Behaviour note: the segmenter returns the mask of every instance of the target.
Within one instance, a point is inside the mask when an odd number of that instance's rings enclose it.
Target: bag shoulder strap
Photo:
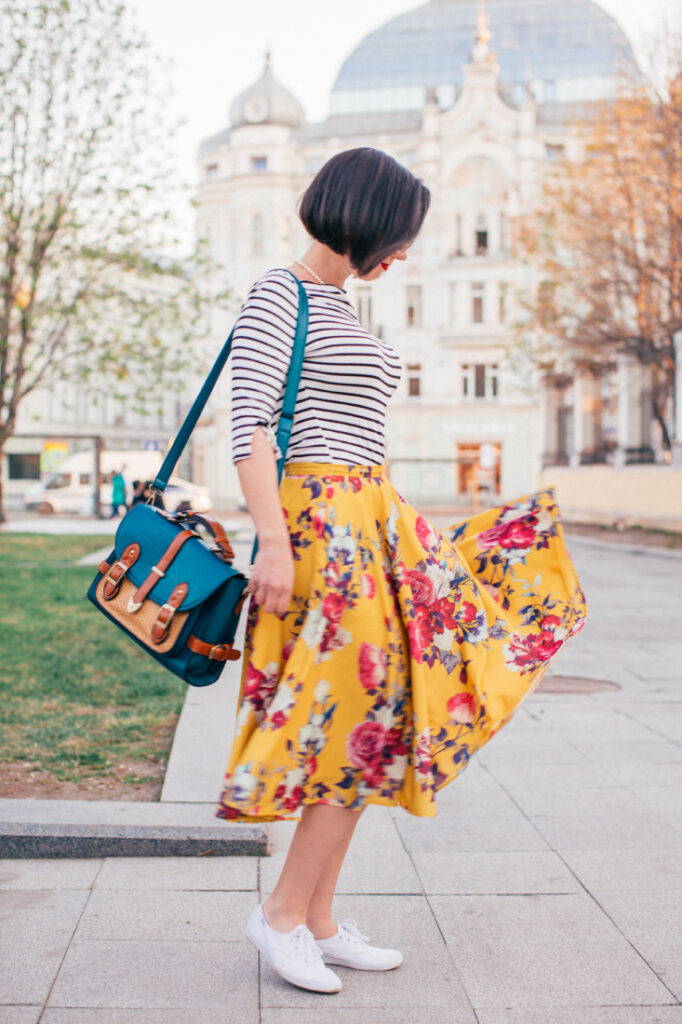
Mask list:
[[[277,433],[277,442],[282,455],[278,462],[278,480],[281,478],[292,428],[294,411],[300,378],[308,327],[308,298],[301,281],[290,270],[285,270],[297,284],[299,304],[296,331],[294,339],[291,361]],[[162,493],[200,417],[230,354],[234,332],[233,328],[179,430],[151,486],[152,491]]]

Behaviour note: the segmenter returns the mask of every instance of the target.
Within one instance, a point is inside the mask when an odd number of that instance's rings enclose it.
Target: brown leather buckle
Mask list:
[[[158,644],[163,643],[167,638],[169,634],[172,621],[176,612],[181,605],[188,592],[188,586],[185,582],[176,586],[169,598],[168,602],[164,603],[159,610],[155,621],[151,628],[151,638],[153,643]]]
[[[136,542],[132,542],[123,552],[120,559],[104,571],[102,583],[102,597],[108,601],[117,596],[124,578],[128,571],[136,561],[140,553],[140,545]],[[109,564],[105,562],[100,567],[100,573]]]
[[[168,603],[164,603],[161,607],[155,623],[155,625],[164,626],[168,627],[172,621],[176,611],[175,607]],[[168,611],[168,617],[162,617],[161,613],[164,611]]]
[[[210,659],[222,662],[238,660],[241,656],[241,652],[234,650],[232,646],[226,643],[216,644],[213,645],[201,640],[191,633],[187,640],[187,646],[194,652]]]
[[[103,578],[103,591],[102,595],[105,600],[111,600],[118,594],[124,578],[130,567],[120,560],[110,566]]]
[[[230,644],[218,644],[211,647],[207,655],[210,660],[219,660],[224,661],[231,660],[238,660],[240,656],[241,652],[234,650]]]

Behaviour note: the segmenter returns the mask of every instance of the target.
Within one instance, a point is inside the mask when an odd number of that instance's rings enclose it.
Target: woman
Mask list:
[[[283,978],[300,987],[322,992],[337,992],[342,984],[329,963],[369,970],[392,970],[403,960],[400,951],[370,946],[353,921],[333,922],[332,903],[339,871],[359,817],[367,804],[401,805],[415,815],[435,815],[435,792],[458,774],[471,756],[508,720],[570,634],[584,623],[584,600],[565,548],[551,491],[476,516],[461,526],[438,532],[395,491],[385,474],[385,407],[400,378],[398,352],[362,328],[342,286],[350,275],[373,282],[404,259],[426,216],[431,194],[408,170],[379,150],[364,148],[340,153],[325,164],[302,197],[299,214],[313,241],[290,269],[269,271],[253,286],[234,328],[232,373],[233,457],[260,543],[253,568],[236,736],[216,815],[229,820],[266,821],[300,815],[287,858],[274,892],[251,914],[245,932]],[[296,324],[299,291],[292,273],[302,281],[309,301],[309,330],[284,476],[278,487],[275,434]]]

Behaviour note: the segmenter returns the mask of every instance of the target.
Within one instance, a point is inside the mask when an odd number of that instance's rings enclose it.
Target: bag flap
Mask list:
[[[236,575],[241,575],[232,565],[222,562],[198,536],[191,538],[182,546],[163,577],[158,579],[148,597],[158,605],[167,601],[176,585],[183,582],[188,584],[188,593],[182,605],[183,610],[192,608],[204,600],[225,581]],[[183,527],[168,520],[162,511],[146,504],[137,504],[123,518],[116,532],[115,545],[116,555],[119,559],[127,546],[135,541],[140,547],[140,556],[127,572],[127,577],[138,587],[145,581]]]

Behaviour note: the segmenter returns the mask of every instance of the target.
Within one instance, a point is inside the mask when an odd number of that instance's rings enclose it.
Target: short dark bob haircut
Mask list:
[[[429,207],[431,197],[429,189],[406,168],[388,154],[372,147],[362,147],[341,152],[327,161],[317,174],[301,198],[298,212],[303,225],[311,236],[337,253],[349,256],[352,266],[360,277],[367,274],[388,256],[412,242],[419,232]]]

